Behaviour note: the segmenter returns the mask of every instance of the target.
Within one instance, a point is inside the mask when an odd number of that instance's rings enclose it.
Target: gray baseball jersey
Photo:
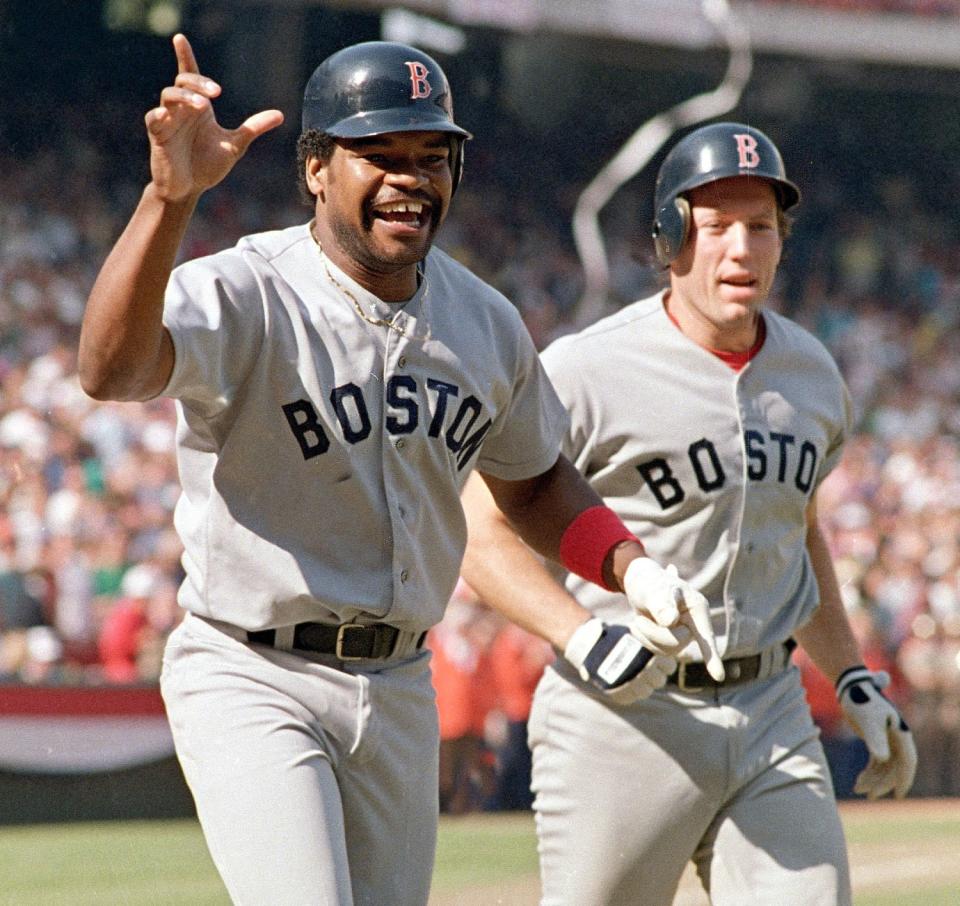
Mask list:
[[[835,364],[821,343],[797,324],[771,311],[765,312],[766,338],[760,353],[739,373],[686,337],[668,318],[660,294],[633,304],[577,334],[560,338],[542,354],[545,366],[573,421],[563,449],[591,484],[643,542],[654,561],[675,564],[680,574],[708,597],[721,654],[727,657],[753,653],[785,639],[809,618],[819,598],[804,540],[806,507],[817,486],[837,462],[851,419],[851,401]],[[571,575],[566,584],[582,603],[604,618],[623,620],[631,612],[625,598]]]
[[[178,267],[170,281],[163,317],[175,344],[175,367],[164,393],[178,399],[178,450],[182,495],[174,517],[185,548],[181,603],[190,613],[168,640],[161,685],[174,738],[213,860],[237,906],[336,904],[340,906],[424,906],[433,866],[438,800],[438,725],[427,652],[406,650],[388,658],[349,660],[250,644],[246,630],[278,627],[277,638],[300,622],[385,621],[415,636],[439,620],[457,580],[467,530],[458,492],[474,466],[503,478],[520,479],[545,472],[556,460],[566,418],[515,307],[438,249],[429,252],[420,289],[398,314],[323,259],[306,225],[244,238],[234,249]]]
[[[668,686],[632,706],[616,707],[580,680],[562,658],[547,670],[537,690],[529,726],[544,906],[670,905],[685,865],[692,859],[715,906],[738,906],[747,900],[798,906],[814,903],[848,906],[850,899],[846,851],[826,761],[799,679],[783,641],[812,615],[819,597],[806,543],[806,508],[817,487],[836,462],[851,420],[849,395],[829,354],[808,332],[772,311],[764,313],[766,336],[762,348],[739,373],[689,339],[670,321],[659,293],[550,346],[542,357],[572,420],[564,451],[661,564],[671,564],[707,596],[721,652],[726,658],[758,655],[756,679],[715,689]],[[583,604],[605,619],[626,622],[631,614],[625,599],[571,576],[566,583]],[[682,657],[699,660],[693,646]]]
[[[251,630],[312,620],[335,622],[375,618],[408,630],[423,630],[437,622],[455,585],[465,541],[465,524],[458,493],[474,465],[501,478],[518,479],[541,473],[554,463],[566,420],[515,306],[440,250],[430,251],[420,291],[405,305],[395,331],[361,321],[351,301],[326,278],[318,248],[305,225],[247,237],[231,250],[183,264],[172,274],[163,317],[176,345],[175,368],[164,393],[179,400],[178,456],[183,493],[174,517],[185,547],[181,604],[188,610]],[[329,270],[371,317],[391,317],[393,311],[328,262]]]

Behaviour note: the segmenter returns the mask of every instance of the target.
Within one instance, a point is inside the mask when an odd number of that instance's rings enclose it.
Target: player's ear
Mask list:
[[[304,164],[305,170],[305,180],[307,188],[314,195],[321,198],[325,189],[328,169],[327,164],[328,162],[316,156],[308,156]]]

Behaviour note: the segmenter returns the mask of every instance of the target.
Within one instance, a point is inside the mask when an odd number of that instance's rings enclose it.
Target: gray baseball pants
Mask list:
[[[671,906],[684,867],[692,859],[714,906],[743,906],[746,902],[782,906],[849,906],[851,899],[846,847],[828,768],[796,668],[790,667],[764,679],[722,689],[688,693],[668,688],[630,707],[616,707],[549,667],[537,690],[529,727],[544,906]]]
[[[308,657],[248,644],[239,630],[232,633],[189,614],[167,643],[161,684],[177,752],[192,793],[210,853],[235,905],[248,906],[425,906],[433,870],[438,808],[438,727],[427,652],[400,659],[352,662],[341,668],[322,656]]]

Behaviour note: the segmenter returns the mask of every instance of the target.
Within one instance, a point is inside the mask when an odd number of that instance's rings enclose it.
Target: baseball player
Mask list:
[[[640,543],[558,451],[566,418],[515,307],[431,244],[460,178],[467,132],[454,122],[449,85],[437,62],[412,46],[375,41],[344,48],[317,66],[305,89],[298,164],[314,215],[310,223],[244,237],[235,248],[173,268],[175,256],[199,196],[224,178],[252,141],[282,122],[280,111],[261,111],[233,130],[219,126],[210,104],[222,88],[200,72],[188,40],[176,35],[177,76],[146,117],[152,179],[94,284],[81,329],[79,364],[82,385],[96,399],[142,400],[163,394],[178,400],[177,452],[183,492],[174,517],[185,548],[179,601],[189,613],[168,641],[161,683],[176,746],[213,859],[235,903],[253,906],[313,904],[423,906],[432,875],[438,803],[437,718],[424,635],[439,619],[455,585],[467,532],[459,495],[471,469],[481,469],[497,501],[531,547],[606,587],[621,589],[631,564],[642,560],[653,579],[630,598],[650,614],[630,628],[605,627],[572,658],[573,663],[610,695],[641,697],[667,678],[671,652],[695,637],[716,675],[723,675],[704,600],[645,557]]]
[[[778,268],[790,210],[800,199],[775,146],[760,130],[726,121],[699,128],[680,140],[664,159],[656,181],[654,239],[657,256],[670,275],[667,289],[548,347],[542,360],[571,416],[563,450],[643,543],[653,560],[669,565],[707,598],[725,669],[721,682],[708,673],[693,646],[678,654],[679,668],[649,697],[625,706],[601,695],[562,659],[546,672],[537,690],[529,727],[544,906],[670,905],[686,863],[692,859],[714,906],[850,904],[851,893],[845,844],[827,764],[790,652],[797,640],[835,685],[844,711],[871,754],[856,790],[869,796],[906,795],[916,770],[916,752],[909,730],[882,692],[884,678],[865,669],[846,617],[816,509],[816,489],[837,461],[851,421],[849,397],[834,362],[818,341],[794,323],[763,307]],[[632,606],[623,596],[568,576],[569,597],[515,540],[483,486],[470,483],[464,494],[472,538],[463,567],[466,579],[486,600],[522,624],[537,624],[543,607],[566,617],[553,627],[555,647],[568,652],[593,636],[598,623],[628,623]],[[630,569],[642,571],[651,563],[640,559]]]

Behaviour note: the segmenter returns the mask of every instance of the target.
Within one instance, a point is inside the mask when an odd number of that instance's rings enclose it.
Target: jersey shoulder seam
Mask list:
[[[779,332],[787,339],[788,344],[801,343],[823,359],[837,368],[836,361],[824,342],[811,331],[795,321],[777,312],[766,310],[764,314],[768,322],[768,337],[771,326],[775,326]]]
[[[302,225],[289,228],[250,235],[242,238],[235,247],[242,255],[254,255],[265,262],[270,263],[287,252],[296,245],[306,241],[312,241],[308,233],[303,233]],[[287,240],[274,249],[265,249],[253,241],[261,237],[279,237],[289,233]]]
[[[627,329],[631,326],[655,316],[658,310],[655,306],[649,304],[649,298],[629,305],[619,311],[600,320],[576,332],[559,336],[554,343],[564,345],[574,345],[584,342],[594,341],[621,330]]]

